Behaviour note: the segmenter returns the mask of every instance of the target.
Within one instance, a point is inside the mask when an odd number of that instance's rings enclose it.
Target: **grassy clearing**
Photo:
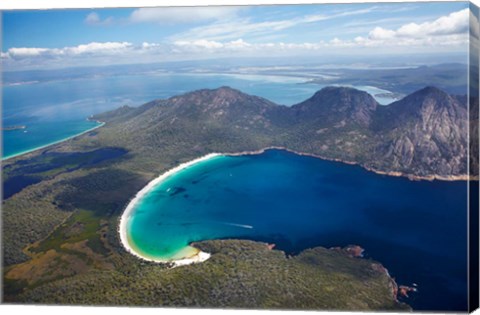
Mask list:
[[[84,240],[88,240],[88,246],[95,252],[103,255],[107,255],[108,251],[103,244],[99,231],[102,227],[101,218],[95,215],[92,211],[80,210],[72,215],[66,222],[61,225],[46,239],[42,241],[36,246],[31,247],[30,250],[35,253],[44,252],[51,249],[54,249],[59,252],[67,252],[69,251],[61,246],[67,243],[72,244]]]

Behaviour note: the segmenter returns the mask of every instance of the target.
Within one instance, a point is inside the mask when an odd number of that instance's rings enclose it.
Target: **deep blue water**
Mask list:
[[[279,248],[293,254],[312,246],[343,246],[357,244],[365,248],[367,257],[381,261],[398,283],[407,285],[418,284],[418,291],[405,300],[417,310],[466,310],[467,302],[467,182],[417,181],[375,174],[359,167],[302,156],[279,150],[270,150],[262,154],[231,157],[221,156],[193,165],[173,175],[151,190],[138,204],[128,224],[128,230],[135,245],[145,252],[164,258],[174,257],[177,251],[195,241],[222,238],[245,238],[275,243]]]
[[[202,88],[216,88],[227,85],[250,94],[261,96],[279,104],[290,105],[300,102],[311,96],[323,86],[312,84],[303,84],[307,79],[273,76],[210,74],[182,74],[167,73],[159,74],[124,75],[93,77],[72,80],[50,81],[19,85],[2,86],[3,126],[26,125],[28,129],[3,132],[3,157],[13,156],[78,134],[98,125],[97,123],[85,120],[91,115],[114,109],[124,105],[138,106],[154,99],[166,98]],[[366,86],[357,88],[375,93],[382,92],[375,88]]]

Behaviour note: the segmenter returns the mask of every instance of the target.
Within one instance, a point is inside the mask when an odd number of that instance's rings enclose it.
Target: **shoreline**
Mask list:
[[[153,188],[169,177],[182,170],[197,163],[205,161],[218,156],[222,156],[225,154],[215,153],[211,153],[181,164],[163,173],[159,176],[152,180],[136,194],[134,198],[130,200],[120,218],[118,230],[120,234],[120,239],[123,246],[129,253],[141,259],[152,262],[163,263],[172,263],[176,267],[205,261],[210,258],[211,254],[198,250],[193,256],[176,260],[170,260],[156,259],[152,257],[148,257],[144,254],[142,255],[135,245],[130,243],[128,234],[127,233],[127,223],[132,214],[135,207],[140,200]]]
[[[173,168],[166,171],[151,181],[139,191],[136,194],[130,201],[121,215],[118,227],[121,243],[127,252],[143,260],[158,263],[171,263],[175,267],[202,262],[210,258],[210,254],[199,250],[192,246],[196,250],[195,254],[189,257],[176,260],[172,259],[168,260],[154,258],[144,253],[133,244],[131,244],[127,231],[127,223],[137,203],[153,188],[169,177],[182,170],[195,164],[220,156],[233,156],[256,155],[261,154],[268,150],[282,150],[302,156],[305,156],[352,165],[359,166],[368,171],[381,175],[399,177],[403,177],[412,180],[425,180],[429,181],[438,180],[448,181],[471,180],[470,176],[451,176],[447,177],[441,176],[417,176],[405,174],[398,172],[385,172],[366,167],[358,163],[339,159],[326,158],[315,154],[300,152],[283,147],[277,146],[271,146],[253,151],[246,151],[231,153],[210,153],[200,157],[181,164]]]
[[[70,140],[85,134],[101,127],[105,125],[105,122],[98,121],[94,121],[96,122],[100,124],[100,125],[93,127],[82,132],[78,134],[73,135],[63,139],[52,142],[48,144],[42,145],[42,146],[27,150],[19,153],[4,157],[1,158],[1,161],[4,162],[20,156],[35,152],[36,151],[47,148],[48,147]],[[88,119],[86,119],[90,121],[92,120]]]
[[[328,161],[338,162],[350,165],[358,166],[366,170],[380,175],[384,175],[396,177],[403,177],[412,180],[418,181],[423,180],[432,181],[436,180],[445,181],[463,181],[476,180],[480,179],[477,177],[466,175],[454,175],[448,176],[434,175],[422,176],[407,174],[397,171],[383,171],[372,168],[361,164],[357,162],[348,161],[336,158],[330,158],[315,154],[302,152],[290,149],[280,146],[270,146],[258,150],[252,151],[246,151],[235,153],[225,153],[222,155],[230,156],[253,155],[261,154],[268,150],[282,150],[302,156],[305,156],[317,158]]]

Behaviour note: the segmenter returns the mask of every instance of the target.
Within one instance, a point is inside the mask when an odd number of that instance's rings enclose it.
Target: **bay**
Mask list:
[[[383,263],[398,283],[408,285],[418,284],[418,291],[406,301],[417,310],[466,310],[467,300],[467,227],[467,182],[417,181],[375,174],[360,167],[303,156],[280,150],[269,150],[260,155],[218,156],[190,166],[170,176],[149,191],[136,205],[127,225],[127,232],[134,245],[148,255],[164,259],[178,259],[191,242],[213,239],[235,238],[270,242],[290,254],[295,254],[306,248],[317,246],[333,247],[357,244],[365,248],[367,256]]]

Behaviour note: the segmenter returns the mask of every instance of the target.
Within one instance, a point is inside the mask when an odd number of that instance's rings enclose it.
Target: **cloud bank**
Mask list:
[[[364,35],[353,38],[334,38],[313,42],[258,41],[258,36],[279,32],[299,24],[312,23],[319,20],[332,18],[336,16],[361,14],[377,9],[373,7],[357,11],[341,12],[329,16],[317,15],[309,15],[290,19],[253,22],[247,19],[234,19],[232,23],[218,20],[218,16],[234,15],[238,12],[236,7],[193,8],[139,9],[132,12],[130,19],[139,23],[164,23],[177,22],[188,23],[191,14],[196,14],[194,18],[207,20],[214,19],[212,23],[199,27],[194,27],[187,31],[170,37],[165,42],[144,42],[137,44],[129,42],[96,42],[60,48],[24,47],[13,47],[1,53],[2,64],[9,69],[34,66],[38,67],[58,64],[66,66],[78,63],[78,61],[101,64],[169,61],[176,60],[190,60],[223,57],[233,57],[256,56],[260,57],[277,56],[297,56],[327,53],[375,52],[380,51],[409,52],[413,50],[421,52],[442,52],[466,50],[469,42],[470,9],[465,9],[422,23],[407,23],[393,29],[373,25]],[[94,12],[86,16],[85,23],[96,25],[110,23],[108,19],[102,19]]]
[[[106,42],[102,43],[94,42],[89,43],[76,46],[60,48],[29,48],[25,47],[8,49],[7,52],[2,55],[2,58],[21,59],[35,57],[61,57],[68,56],[91,55],[113,55],[127,52],[131,48],[133,47],[133,44],[128,42]]]

